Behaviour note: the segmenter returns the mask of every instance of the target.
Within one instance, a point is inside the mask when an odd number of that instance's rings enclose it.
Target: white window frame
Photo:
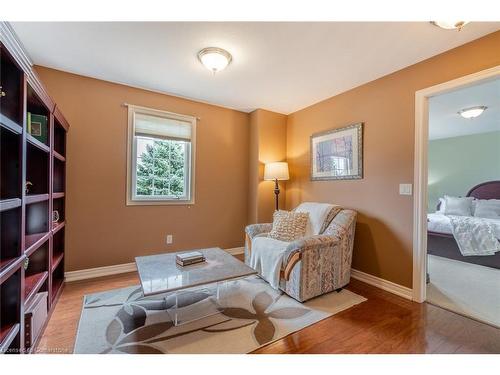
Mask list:
[[[128,124],[127,157],[127,188],[126,205],[190,205],[195,203],[195,172],[196,130],[197,118],[192,116],[180,114],[138,106],[128,104]],[[185,198],[176,197],[168,198],[164,196],[140,196],[136,195],[137,150],[137,140],[135,136],[135,113],[143,114],[188,122],[191,124],[191,141],[188,147],[190,151],[186,160],[186,166],[188,179],[186,188],[187,192]]]

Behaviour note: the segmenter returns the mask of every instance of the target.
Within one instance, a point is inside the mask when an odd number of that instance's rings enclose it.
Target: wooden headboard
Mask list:
[[[500,199],[500,180],[490,181],[479,184],[470,189],[466,196],[469,197],[473,197],[477,199]],[[436,207],[437,210],[440,210],[441,202],[439,201]]]
[[[500,199],[500,181],[490,181],[479,184],[475,186],[467,193],[466,197],[473,197],[477,199]]]

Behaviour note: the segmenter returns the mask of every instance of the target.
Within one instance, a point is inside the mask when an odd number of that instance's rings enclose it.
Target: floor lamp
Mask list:
[[[275,209],[278,210],[279,208],[279,197],[280,189],[277,181],[289,180],[289,173],[288,166],[287,162],[273,162],[271,163],[266,163],[264,170],[264,180],[270,180],[275,182],[275,187],[274,191],[275,195]]]

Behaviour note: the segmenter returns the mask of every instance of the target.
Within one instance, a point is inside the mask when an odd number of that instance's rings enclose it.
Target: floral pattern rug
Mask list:
[[[205,288],[178,295],[178,311],[181,316],[200,315],[212,308],[216,314],[177,326],[173,326],[171,310],[175,303],[173,294],[143,297],[141,286],[118,289],[85,296],[74,349],[74,353],[114,353],[119,354],[130,353],[143,354],[190,353],[247,353],[366,300],[365,298],[346,290],[330,293],[302,304],[280,291],[273,290],[265,281],[255,276],[248,278],[227,282],[216,306],[213,293]]]

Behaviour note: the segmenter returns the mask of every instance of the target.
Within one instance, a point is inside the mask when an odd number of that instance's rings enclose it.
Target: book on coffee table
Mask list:
[[[181,253],[176,255],[176,263],[182,266],[203,262],[205,261],[205,257],[204,256],[201,252],[195,251],[193,252]]]

